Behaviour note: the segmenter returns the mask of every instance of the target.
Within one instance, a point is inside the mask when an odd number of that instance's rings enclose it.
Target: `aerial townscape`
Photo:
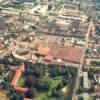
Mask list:
[[[0,0],[0,100],[100,100],[100,0]]]

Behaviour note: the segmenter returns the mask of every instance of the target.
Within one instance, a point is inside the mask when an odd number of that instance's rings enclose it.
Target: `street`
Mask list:
[[[77,90],[79,87],[79,80],[81,75],[79,74],[82,73],[82,67],[84,66],[84,62],[86,54],[86,51],[88,48],[89,37],[91,33],[90,34],[92,25],[92,20],[91,18],[89,25],[86,36],[85,40],[86,40],[83,54],[81,60],[78,71],[78,76],[77,76],[74,90],[72,100],[77,100],[77,96],[75,94]]]

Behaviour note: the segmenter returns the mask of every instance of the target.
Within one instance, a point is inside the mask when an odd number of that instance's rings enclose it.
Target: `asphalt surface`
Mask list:
[[[78,71],[78,77],[77,77],[75,86],[73,94],[72,100],[77,100],[77,95],[76,97],[75,93],[77,90],[79,86],[79,82],[82,71],[82,67],[84,66],[84,62],[86,54],[86,50],[88,49],[89,37],[91,33],[91,28],[93,24],[92,21],[92,20],[91,18],[89,25],[86,36],[85,40],[86,40],[84,49],[83,54],[81,59],[80,64]]]

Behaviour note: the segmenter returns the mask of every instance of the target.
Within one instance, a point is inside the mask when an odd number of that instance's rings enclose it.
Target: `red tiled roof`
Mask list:
[[[1,64],[0,63],[0,67],[3,67],[5,65]]]
[[[62,59],[66,61],[76,62],[80,62],[80,61],[82,54],[82,49],[74,47],[66,46],[67,47],[63,46],[62,46],[55,44],[57,45],[51,45],[50,48],[51,48],[50,51],[50,55],[54,56],[53,57],[53,58],[57,58]]]
[[[28,88],[16,87],[15,86],[15,90],[19,92],[27,92],[29,89]]]
[[[97,92],[100,92],[100,86],[97,86],[96,89]]]
[[[15,71],[16,70],[14,66],[9,66],[9,69],[13,71]]]
[[[53,60],[52,56],[48,56],[50,55],[44,57],[46,58],[43,60],[48,61],[49,61]]]
[[[11,83],[12,86],[16,86],[19,78],[20,78],[21,74],[21,71],[19,67],[16,71],[16,72]]]
[[[25,97],[24,96],[24,100],[36,100],[36,98],[31,98],[33,99]]]
[[[90,64],[90,60],[85,60],[85,65],[89,66]]]
[[[24,100],[30,100],[28,98],[24,98]]]
[[[48,55],[53,57],[55,59],[61,59],[65,61],[79,63],[82,55],[83,53],[83,52],[82,48],[68,46],[64,46],[57,44],[51,44],[49,45],[49,49],[48,53],[43,53],[45,52],[41,50],[40,54],[41,53],[42,53],[46,55],[47,57]]]
[[[96,77],[100,77],[100,74],[96,74]]]
[[[15,87],[16,86],[19,79],[23,70],[24,70],[24,64],[22,64],[17,70],[16,68],[16,72],[11,82],[11,85]]]
[[[49,48],[47,46],[43,46],[41,44],[38,49],[38,53],[45,55],[47,55],[49,51]]]
[[[24,98],[24,100],[36,100],[34,99]]]
[[[99,98],[100,96],[100,94],[96,94],[96,97]]]

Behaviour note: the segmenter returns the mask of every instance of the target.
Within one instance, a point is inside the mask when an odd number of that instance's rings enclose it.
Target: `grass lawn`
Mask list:
[[[37,91],[38,92],[37,96],[37,100],[53,100],[58,99],[49,95],[51,95],[51,90],[59,84],[62,79],[61,75],[60,77],[52,78],[51,79],[48,75],[48,78],[52,80],[52,82],[50,90],[47,92],[45,92],[41,91],[43,92]]]
[[[25,77],[21,76],[18,82],[18,86],[23,87],[25,81]]]

